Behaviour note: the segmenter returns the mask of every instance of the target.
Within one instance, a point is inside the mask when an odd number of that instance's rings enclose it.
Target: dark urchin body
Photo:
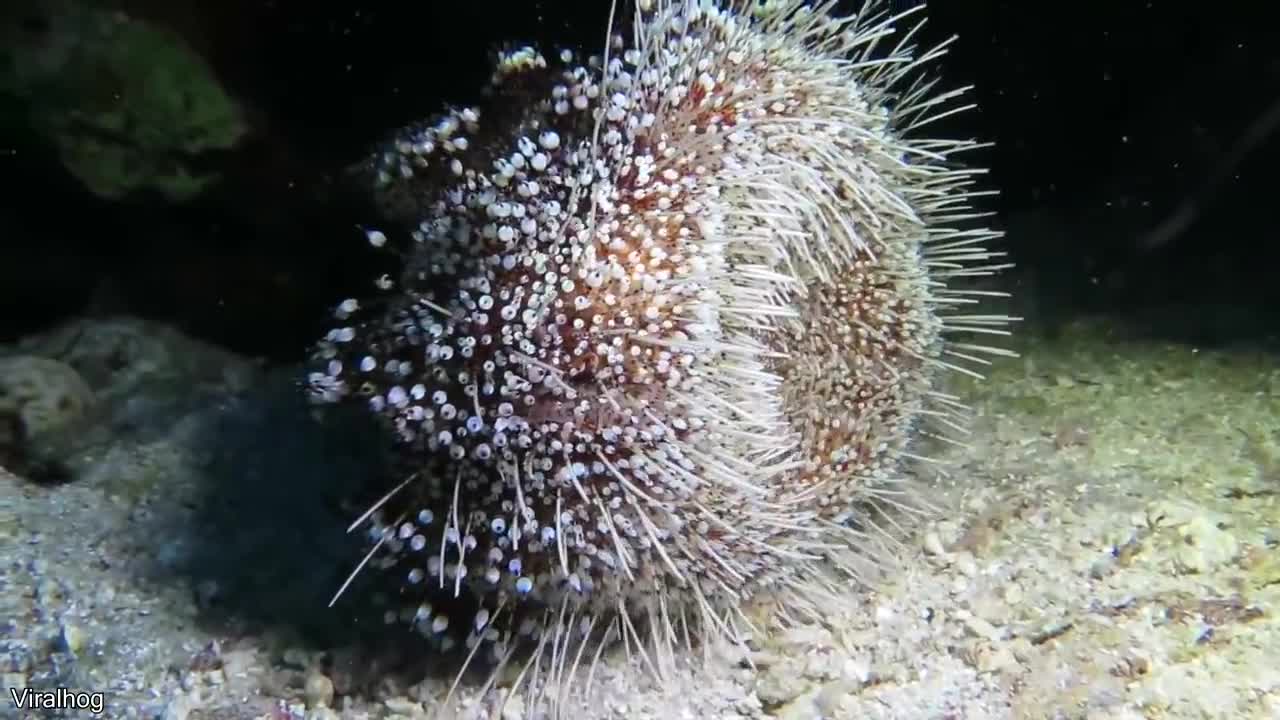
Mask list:
[[[401,575],[409,602],[402,616],[428,637],[464,639],[503,660],[519,638],[565,642],[608,633],[640,639],[636,617],[644,621],[646,642],[661,650],[708,628],[732,634],[735,609],[761,587],[803,584],[833,547],[850,543],[849,514],[892,487],[916,421],[925,414],[956,422],[932,380],[947,354],[974,361],[984,346],[942,342],[946,330],[1000,332],[1004,318],[960,313],[973,298],[944,284],[952,276],[988,272],[985,233],[952,229],[968,215],[970,172],[955,169],[948,158],[972,143],[906,138],[950,98],[910,82],[922,61],[905,42],[881,49],[893,32],[885,16],[834,17],[831,2],[814,7],[786,0],[772,3],[640,2],[632,38],[581,64],[571,52],[549,57],[527,48],[500,57],[489,107],[461,109],[401,132],[371,168],[390,214],[414,217],[403,273],[380,281],[381,297],[342,303],[310,381],[313,398],[364,403],[393,430],[406,478],[374,503],[368,514],[373,561]],[[458,597],[471,599],[467,617],[449,617]]]

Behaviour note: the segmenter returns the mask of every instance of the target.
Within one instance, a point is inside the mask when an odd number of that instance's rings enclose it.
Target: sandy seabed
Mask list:
[[[1019,359],[1000,361],[981,384],[957,378],[950,389],[973,407],[974,420],[967,447],[937,447],[948,474],[923,485],[938,516],[914,522],[899,566],[873,588],[854,587],[823,623],[797,625],[752,638],[750,650],[715,647],[659,684],[617,653],[597,668],[592,705],[571,715],[586,718],[1280,718],[1280,362],[1268,354],[1125,339],[1109,323],[1079,321],[1050,341],[1022,333]],[[363,472],[336,437],[307,429],[307,410],[284,401],[296,388],[252,362],[141,321],[124,319],[82,321],[0,351],[0,402],[22,403],[37,431],[31,461],[11,452],[0,490],[0,717],[90,717],[86,711],[23,713],[10,701],[10,687],[103,692],[108,718],[221,719],[468,717],[514,719],[536,712],[536,698],[464,684],[441,711],[448,678],[411,682],[351,649],[341,628],[351,614],[325,608],[354,543],[320,497]],[[58,460],[69,483],[41,484],[50,457]]]

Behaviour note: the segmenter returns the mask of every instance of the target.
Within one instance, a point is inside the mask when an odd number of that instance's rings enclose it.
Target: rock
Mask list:
[[[94,3],[43,2],[31,19],[46,28],[42,35],[2,35],[6,63],[0,63],[0,92],[20,99],[19,111],[57,150],[63,165],[93,194],[114,200],[138,191],[155,191],[176,202],[193,198],[219,177],[199,162],[203,153],[233,148],[249,130],[240,107],[224,89],[209,64],[175,32]]]
[[[68,425],[85,416],[95,404],[94,392],[73,367],[57,360],[29,355],[17,355],[0,358],[0,412],[12,411],[21,419],[27,438],[33,438]]]

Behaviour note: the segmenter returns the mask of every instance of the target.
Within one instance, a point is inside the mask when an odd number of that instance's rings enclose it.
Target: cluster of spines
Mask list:
[[[910,88],[890,113],[887,92],[915,67],[908,46],[871,60],[889,26],[784,1],[760,14],[703,3],[641,4],[635,46],[583,66],[525,49],[503,55],[493,80],[499,98],[522,100],[496,127],[472,107],[404,131],[373,164],[379,185],[417,217],[404,273],[373,308],[347,299],[319,352],[324,368],[311,376],[312,395],[325,402],[357,397],[392,427],[414,472],[366,514],[375,551],[428,598],[473,594],[480,604],[467,630],[469,644],[490,639],[499,658],[519,634],[537,634],[547,618],[590,620],[613,613],[624,637],[630,611],[659,614],[654,630],[670,643],[672,615],[718,626],[752,585],[790,580],[826,548],[849,509],[890,480],[927,398],[945,324],[937,309],[973,299],[936,283],[992,256],[979,246],[984,234],[945,230],[946,221],[963,218],[969,174],[942,168],[944,159],[972,144],[905,141],[893,127],[934,104]],[[426,602],[401,613],[428,636],[446,633],[449,618]],[[999,332],[1001,319],[969,314],[949,321],[962,329]],[[946,404],[934,413],[954,425]],[[370,229],[375,246],[387,236]]]

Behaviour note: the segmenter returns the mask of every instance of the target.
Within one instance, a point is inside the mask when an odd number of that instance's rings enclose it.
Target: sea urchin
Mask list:
[[[998,268],[982,244],[993,232],[969,229],[972,172],[951,161],[976,143],[921,138],[920,127],[959,108],[919,70],[941,52],[916,54],[911,37],[875,0],[857,14],[838,16],[833,2],[639,1],[629,41],[614,37],[603,57],[545,56],[530,47],[500,55],[487,107],[458,109],[400,132],[369,165],[390,216],[410,219],[399,278],[382,277],[374,299],[342,301],[308,386],[319,402],[362,402],[392,430],[406,476],[361,516],[374,546],[367,559],[402,576],[407,607],[400,615],[426,636],[487,649],[501,662],[518,646],[551,641],[563,665],[570,643],[611,636],[661,651],[709,629],[734,635],[736,607],[761,589],[796,587],[856,537],[860,507],[891,490],[918,420],[928,415],[958,430],[955,408],[935,388],[935,374],[998,349],[941,339],[947,331],[1004,333],[1005,317],[966,313],[981,292],[947,287],[948,280]],[[458,597],[470,599],[469,617],[449,617]],[[369,229],[370,242],[395,246],[382,231]],[[663,652],[640,654],[654,666]]]

